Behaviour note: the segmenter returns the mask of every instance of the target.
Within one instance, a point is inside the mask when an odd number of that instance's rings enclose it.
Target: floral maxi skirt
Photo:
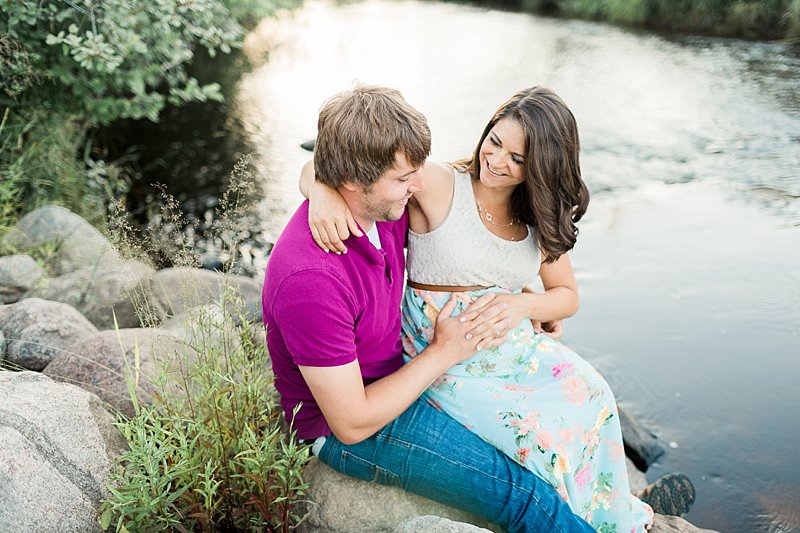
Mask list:
[[[535,334],[530,322],[526,320],[509,333],[509,340],[502,346],[478,352],[471,358],[453,367],[437,379],[424,394],[429,402],[551,484],[570,505],[573,511],[602,533],[643,531],[654,517],[651,508],[630,493],[620,426],[615,399],[607,383],[593,367],[568,348],[544,334]],[[403,303],[403,342],[407,360],[427,347],[432,337],[436,315],[452,293],[419,290],[406,287]],[[460,301],[455,314],[459,313],[473,300],[488,291],[507,292],[501,289],[490,289],[456,294]]]

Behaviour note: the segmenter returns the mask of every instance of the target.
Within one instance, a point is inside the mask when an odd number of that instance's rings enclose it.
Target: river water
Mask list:
[[[300,200],[296,185],[300,166],[310,157],[298,144],[315,136],[317,111],[325,98],[357,81],[393,86],[428,117],[433,134],[433,160],[446,161],[468,155],[494,109],[520,88],[540,84],[554,89],[573,109],[582,135],[582,172],[594,195],[572,258],[581,291],[581,311],[566,323],[566,341],[607,376],[622,406],[658,434],[668,452],[647,472],[650,480],[673,470],[687,473],[697,486],[698,500],[688,519],[699,526],[733,532],[800,530],[800,290],[800,50],[782,45],[707,38],[660,35],[600,23],[544,18],[527,14],[449,3],[370,0],[362,2],[307,2],[302,9],[264,22],[248,36],[245,51],[254,66],[237,84],[233,108],[254,148],[265,195],[261,212],[267,237],[275,238]]]

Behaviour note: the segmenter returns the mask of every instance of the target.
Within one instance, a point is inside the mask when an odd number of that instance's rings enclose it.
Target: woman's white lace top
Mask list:
[[[422,234],[409,230],[407,263],[408,279],[422,284],[460,286],[483,285],[516,289],[533,284],[538,274],[540,255],[531,227],[526,227],[528,236],[522,241],[508,241],[493,234],[483,225],[475,203],[470,176],[456,171],[453,198],[449,213],[443,223],[432,231]]]

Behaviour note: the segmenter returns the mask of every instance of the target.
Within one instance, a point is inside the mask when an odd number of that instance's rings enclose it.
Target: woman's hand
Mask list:
[[[495,313],[499,312],[504,308],[504,304],[491,309],[484,309],[482,316],[469,320],[460,320],[464,314],[455,317],[451,317],[459,297],[453,295],[442,308],[436,320],[433,339],[431,343],[441,346],[448,355],[453,357],[452,364],[457,364],[467,359],[478,351],[502,345],[508,340],[504,335],[498,335],[496,331],[490,327],[485,329],[480,333],[469,332],[483,322],[488,321],[494,323]],[[484,299],[480,304],[483,308],[496,296],[493,292],[480,297]],[[467,308],[468,312],[479,301],[476,301]]]
[[[555,320],[544,322],[536,320],[531,320],[535,333],[543,333],[555,340],[560,340],[563,336],[563,320]]]
[[[532,293],[518,293],[514,294],[502,293],[486,293],[479,298],[458,318],[464,322],[470,322],[474,325],[468,330],[468,335],[483,335],[488,331],[499,337],[506,335],[520,324],[522,320],[532,318]],[[486,298],[492,294],[491,300]]]
[[[344,200],[337,190],[315,181],[309,186],[309,225],[314,239],[318,246],[327,252],[346,253],[347,249],[343,242],[352,235],[359,237],[363,235]]]

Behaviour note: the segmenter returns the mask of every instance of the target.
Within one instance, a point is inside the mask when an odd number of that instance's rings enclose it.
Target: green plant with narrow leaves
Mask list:
[[[105,206],[109,199],[124,193],[127,185],[120,168],[92,158],[87,154],[80,158],[76,157],[85,139],[85,125],[77,116],[43,110],[27,111],[23,114],[7,107],[4,114],[5,121],[0,129],[0,229],[14,224],[21,215],[43,205],[52,204],[64,205],[94,225],[102,226],[105,221]]]
[[[309,457],[308,447],[298,445],[293,432],[282,429],[282,415],[272,383],[268,357],[263,342],[256,341],[247,329],[237,329],[214,313],[201,311],[192,322],[191,342],[184,353],[161,354],[162,372],[155,388],[160,391],[151,405],[141,405],[134,400],[136,415],[130,420],[119,418],[116,424],[131,448],[120,459],[112,481],[110,496],[100,507],[103,528],[112,526],[118,531],[290,531],[300,522],[296,505],[306,492],[301,470]],[[224,297],[226,313],[242,305],[232,289]]]
[[[154,531],[197,531],[288,532],[302,520],[298,505],[307,491],[301,472],[309,457],[309,447],[299,445],[291,428],[285,428],[261,325],[250,325],[236,287],[226,286],[217,305],[194,309],[183,327],[181,350],[153,347],[157,370],[152,386],[157,393],[150,404],[142,404],[137,396],[139,373],[138,350],[134,350],[134,360],[126,363],[128,384],[135,415],[131,420],[120,416],[116,422],[130,449],[121,456],[113,477],[109,496],[100,507],[102,527],[113,527],[117,532]],[[161,255],[165,248],[185,265],[195,265],[190,242],[180,230],[185,224],[174,200],[165,192],[160,231],[152,229],[145,235],[130,235],[137,230],[125,223],[124,213],[118,213],[111,235],[126,256]],[[221,199],[215,230],[229,247],[232,263],[246,221],[242,218],[255,198],[252,194],[253,176],[247,170],[246,157],[233,171],[228,189]],[[144,322],[153,321],[145,294],[136,294],[137,311]],[[187,302],[196,300],[191,287],[185,287]]]

